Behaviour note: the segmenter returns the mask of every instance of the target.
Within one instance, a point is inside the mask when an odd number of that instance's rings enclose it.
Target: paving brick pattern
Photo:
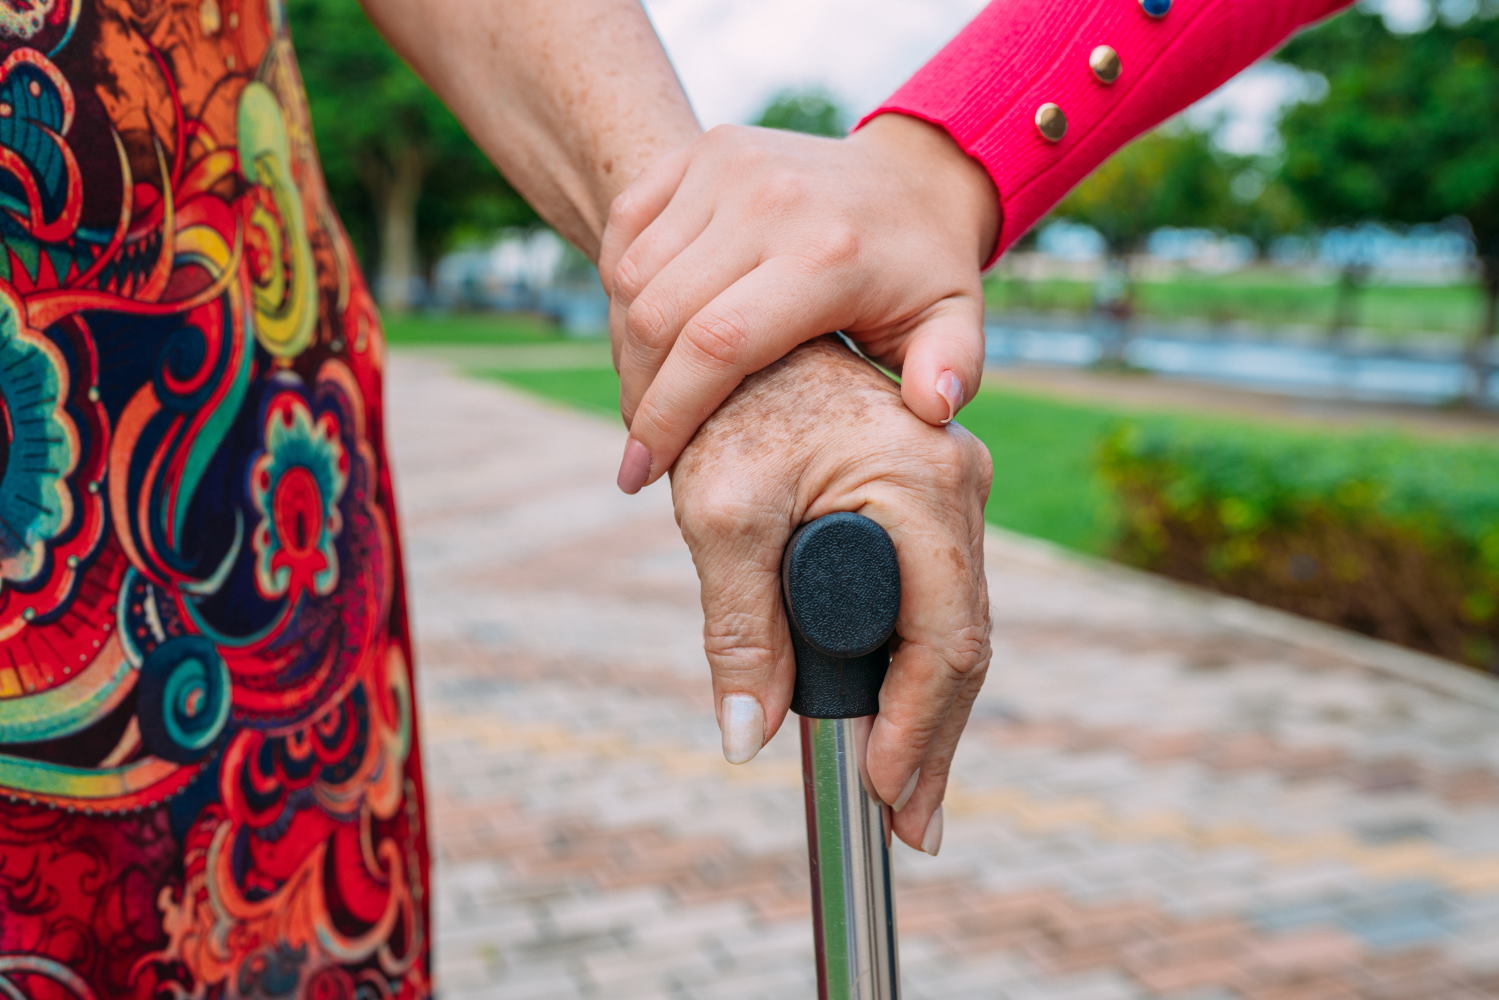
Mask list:
[[[998,533],[989,540],[997,658],[959,757],[939,859],[901,849],[896,859],[905,995],[911,998],[1266,1000],[1428,1000],[1499,997],[1499,691],[1420,657],[1061,556]],[[791,729],[742,769],[722,763],[700,649],[695,577],[673,525],[665,486],[625,499],[610,486],[622,438],[618,427],[460,376],[431,361],[398,354],[391,365],[391,427],[418,642],[419,693],[436,858],[436,941],[439,984],[445,998],[790,998],[814,993],[796,740]]]

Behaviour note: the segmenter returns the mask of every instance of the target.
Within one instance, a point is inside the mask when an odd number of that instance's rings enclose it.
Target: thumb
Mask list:
[[[794,681],[794,660],[780,592],[781,551],[787,538],[783,524],[764,524],[741,504],[695,514],[680,511],[680,520],[699,575],[704,616],[704,646],[711,673],[724,757],[734,765],[750,761],[780,726],[788,710]]]
[[[962,295],[945,299],[933,306],[907,336],[901,370],[901,393],[907,408],[928,423],[936,425],[949,422],[974,395],[981,381],[984,356],[984,340],[981,303],[974,296]]]

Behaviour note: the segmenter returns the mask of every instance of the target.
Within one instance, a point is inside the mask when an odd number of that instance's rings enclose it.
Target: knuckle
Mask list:
[[[958,445],[961,455],[961,462],[968,479],[986,495],[992,482],[994,469],[992,454],[986,446],[977,437],[961,427],[950,429],[950,435]]]
[[[718,309],[701,315],[684,331],[683,336],[696,354],[716,367],[736,369],[744,356],[749,340],[747,324],[742,316],[731,310]]]
[[[755,572],[746,567],[770,567],[778,573],[781,551],[789,532],[789,515],[784,498],[746,488],[730,479],[698,477],[693,488],[674,493],[675,516],[702,579],[717,578],[720,583],[743,587],[751,586]]]
[[[704,649],[714,671],[720,678],[760,674],[773,662],[777,654],[769,639],[770,633],[769,624],[762,616],[747,612],[727,612],[713,615],[704,621]]]
[[[606,228],[614,229],[622,227],[632,229],[645,221],[643,217],[643,201],[633,186],[619,193],[611,200],[606,219]]]
[[[980,480],[987,484],[992,481],[994,470],[994,463],[992,454],[987,446],[975,436],[964,431],[965,441],[972,454],[972,459]]]
[[[978,669],[967,676],[969,682],[960,689],[954,708],[954,713],[958,715],[960,721],[953,736],[954,744],[958,740],[981,691],[991,660],[985,660]]]
[[[939,438],[930,449],[933,460],[940,463],[945,467],[945,471],[957,473],[966,472],[973,458],[963,437],[958,434],[945,430],[939,431]]]
[[[672,429],[671,423],[667,416],[652,399],[647,398],[642,400],[637,406],[629,425],[631,436],[649,444],[664,441],[670,438]]]
[[[962,481],[967,490],[968,495],[975,500],[979,508],[984,508],[990,495],[994,471],[992,455],[986,447],[975,439],[971,439],[972,444],[965,444],[965,477]]]
[[[940,489],[944,495],[949,495],[954,484],[963,482],[968,476],[970,458],[966,453],[966,449],[954,435],[943,430],[928,434],[923,427],[918,447],[912,450],[920,453],[921,461],[912,464],[904,471],[923,489]]]
[[[986,671],[991,657],[990,636],[990,626],[986,614],[983,621],[953,629],[943,637],[943,642],[932,650],[941,664],[954,679],[965,681],[977,677],[981,678]]]
[[[612,287],[614,295],[627,301],[633,300],[643,291],[646,284],[646,276],[635,254],[626,253],[615,266]]]
[[[976,494],[982,502],[987,502],[992,487],[994,472],[993,458],[988,449],[980,445],[974,484]]]
[[[950,490],[953,484],[987,490],[993,471],[992,458],[988,450],[976,437],[959,427],[950,425],[936,435],[924,449],[925,462],[922,471],[928,484],[934,483],[941,484]]]
[[[825,266],[836,266],[853,261],[858,257],[861,241],[861,235],[858,227],[845,221],[839,221],[825,225],[819,234],[814,247],[814,258]]]
[[[655,298],[650,296],[642,296],[634,300],[627,309],[625,320],[625,332],[628,339],[638,344],[651,349],[658,348],[670,339],[665,311]]]
[[[690,547],[697,549],[761,530],[765,517],[763,506],[750,498],[733,494],[725,489],[711,487],[681,498],[677,506],[677,515],[680,528]]]

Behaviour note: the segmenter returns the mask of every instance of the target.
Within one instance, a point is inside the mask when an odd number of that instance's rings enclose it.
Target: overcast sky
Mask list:
[[[704,125],[750,121],[776,91],[790,87],[823,86],[856,116],[877,104],[985,5],[983,0],[644,0]],[[1243,74],[1206,100],[1193,114],[1204,117],[1224,112],[1230,117],[1223,142],[1237,152],[1259,152],[1269,143],[1275,109],[1302,86],[1293,72],[1263,65]],[[1420,0],[1386,0],[1389,5],[1409,7]]]
[[[751,120],[772,94],[783,88],[820,85],[834,93],[851,113],[859,114],[882,99],[984,6],[984,0],[663,0],[646,0],[646,5],[704,125]]]

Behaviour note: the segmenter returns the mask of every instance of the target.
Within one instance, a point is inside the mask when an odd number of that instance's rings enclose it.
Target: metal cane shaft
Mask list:
[[[812,907],[820,997],[836,1000],[893,1000],[898,994],[898,969],[889,860],[889,821],[886,806],[868,792],[863,773],[864,746],[873,717],[853,719],[800,719],[812,896]]]
[[[899,570],[893,545],[881,526],[859,515],[844,513],[825,516],[803,527],[790,542],[783,564],[783,585],[798,667],[792,709],[800,716],[819,997],[823,1000],[897,1000],[898,965],[889,856],[889,814],[882,802],[871,792],[864,772],[865,746],[889,658],[889,645],[900,602]]]

